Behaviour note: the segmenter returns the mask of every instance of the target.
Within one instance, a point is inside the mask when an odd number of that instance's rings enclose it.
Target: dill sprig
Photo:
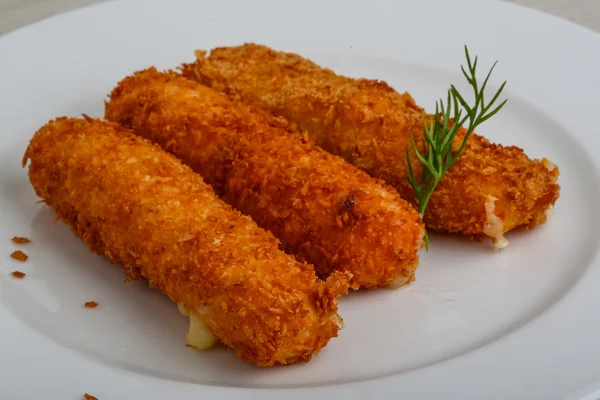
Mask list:
[[[484,91],[497,62],[493,64],[481,86],[477,83],[476,70],[478,60],[477,56],[471,61],[467,46],[465,46],[465,53],[467,61],[467,70],[461,65],[462,72],[468,82],[472,87],[475,99],[474,105],[470,106],[453,84],[448,90],[446,103],[441,99],[436,102],[435,113],[428,121],[423,112],[423,136],[422,140],[423,154],[419,150],[411,131],[412,147],[417,157],[424,167],[420,179],[416,178],[410,158],[409,146],[406,147],[406,155],[408,166],[406,172],[406,177],[415,191],[418,202],[418,213],[423,216],[429,200],[432,194],[443,175],[457,160],[465,149],[469,137],[477,127],[497,113],[506,103],[506,99],[494,108],[494,106],[505,86],[506,80],[488,103],[485,102]],[[466,133],[457,152],[452,151],[454,139],[459,129],[467,123]],[[425,243],[428,251],[428,235],[425,231]]]

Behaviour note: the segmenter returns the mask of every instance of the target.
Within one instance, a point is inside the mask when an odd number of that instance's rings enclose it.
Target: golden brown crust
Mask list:
[[[406,160],[405,151],[410,142],[410,131],[414,134],[419,144],[422,133],[422,111],[408,93],[400,94],[383,82],[363,79],[353,79],[340,76],[295,54],[280,52],[253,43],[240,46],[214,49],[207,58],[204,52],[197,52],[198,59],[195,63],[183,66],[183,75],[225,93],[231,97],[288,119],[292,123],[316,136],[317,143],[331,153],[341,156],[349,162],[394,186],[403,198],[415,203],[414,192],[405,178]],[[485,205],[492,195],[495,199],[495,213],[503,223],[503,232],[518,227],[530,228],[546,221],[546,212],[559,197],[558,168],[546,160],[531,160],[517,147],[492,144],[481,136],[473,135],[460,159],[446,174],[431,198],[425,217],[426,226],[439,231],[458,232],[470,236],[486,234],[487,215]],[[413,153],[413,165],[420,166]]]
[[[92,250],[123,264],[128,279],[144,278],[175,301],[192,309],[201,310],[207,324],[216,336],[245,360],[264,366],[310,360],[312,352],[318,352],[338,330],[339,319],[335,298],[342,290],[338,281],[323,283],[317,279],[311,266],[298,262],[278,249],[279,242],[270,234],[220,200],[200,176],[158,147],[115,124],[99,120],[58,118],[41,128],[32,139],[24,157],[24,164],[30,159],[29,177],[36,191]]]
[[[323,150],[300,135],[283,121],[229,99],[221,93],[186,79],[175,73],[162,73],[150,68],[125,79],[115,88],[106,107],[106,118],[133,129],[135,133],[154,141],[189,165],[206,179],[226,201],[242,212],[254,218],[259,225],[270,230],[282,241],[289,252],[314,264],[320,277],[328,277],[334,270],[352,273],[352,286],[372,288],[385,285],[398,276],[406,283],[411,280],[418,262],[418,251],[422,246],[424,228],[418,213],[391,188]]]
[[[11,239],[12,241],[13,242],[17,244],[26,244],[31,242],[31,240],[25,237],[18,237],[16,236]]]

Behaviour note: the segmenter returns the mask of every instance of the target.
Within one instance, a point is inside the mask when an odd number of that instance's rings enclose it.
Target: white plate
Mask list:
[[[0,399],[78,399],[86,391],[102,399],[227,398],[294,399],[366,398],[557,399],[582,397],[600,386],[600,260],[597,255],[600,212],[598,100],[600,81],[600,36],[569,23],[505,3],[486,1],[299,1],[230,1],[181,2],[153,1],[111,2],[55,17],[0,38],[0,232]],[[219,349],[198,353],[183,347],[187,322],[166,297],[140,283],[124,285],[122,269],[91,253],[62,223],[53,223],[53,212],[38,203],[20,161],[29,138],[45,121],[60,115],[103,115],[103,100],[121,77],[151,65],[166,69],[193,59],[193,49],[237,44],[253,41],[300,53],[343,74],[384,79],[399,90],[412,92],[418,103],[430,108],[451,82],[459,82],[464,43],[488,66],[499,59],[492,86],[507,78],[508,106],[479,132],[494,141],[522,146],[531,157],[548,157],[561,167],[561,195],[551,222],[530,232],[509,234],[510,247],[498,254],[485,245],[458,238],[432,237],[430,253],[423,252],[416,282],[406,289],[354,293],[340,301],[346,328],[311,363],[260,370]],[[9,239],[15,235],[29,236],[34,242],[23,247],[31,258],[24,264],[7,257],[16,247]],[[23,281],[9,277],[16,268],[28,273]],[[101,303],[92,311],[82,306],[89,299]]]

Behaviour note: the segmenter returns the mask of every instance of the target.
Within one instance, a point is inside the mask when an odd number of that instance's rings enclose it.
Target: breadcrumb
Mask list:
[[[14,271],[10,274],[14,277],[20,279],[24,278],[26,275],[26,274],[20,271],[16,270],[17,271]]]
[[[99,304],[95,301],[87,301],[89,302],[85,302],[84,307],[87,308],[96,308],[98,305]]]
[[[147,279],[152,287],[163,291],[174,302],[197,312],[214,335],[243,359],[264,366],[307,361],[333,338],[342,327],[335,299],[348,290],[347,277],[341,274],[332,275],[327,282],[318,281],[312,266],[299,262],[279,249],[279,242],[268,232],[258,227],[255,222],[221,201],[199,175],[157,146],[116,124],[96,119],[57,118],[44,126],[32,138],[23,159],[23,166],[30,160],[29,177],[36,192],[92,251],[105,255],[112,262],[120,262],[126,272],[126,279]]]
[[[85,393],[83,397],[84,397],[85,400],[99,400],[96,397],[91,395],[87,393]]]
[[[411,152],[411,159],[418,180],[423,167],[412,150],[411,131],[422,152],[423,134],[422,110],[408,93],[401,94],[382,81],[344,77],[295,54],[278,51],[254,43],[213,49],[208,57],[204,51],[196,52],[197,62],[183,66],[183,75],[218,90],[234,98],[288,120],[299,128],[315,135],[317,144],[367,172],[374,177],[382,179],[397,189],[402,197],[416,205],[417,201],[413,189],[405,177],[407,168],[406,155],[407,145]],[[531,228],[546,221],[546,212],[559,198],[558,168],[546,159],[536,160],[528,158],[520,148],[495,144],[474,133],[470,138],[463,154],[444,176],[430,199],[424,218],[427,227],[439,231],[461,233],[470,237],[489,235],[488,227],[500,221],[500,233],[519,227]],[[496,198],[493,216],[486,211],[486,202],[491,197]],[[465,132],[463,128],[457,136],[453,148],[456,152]],[[501,243],[500,237],[494,229],[494,241]]]
[[[19,261],[24,262],[28,259],[28,257],[25,253],[20,250],[16,250],[18,251],[14,251],[11,255],[12,258]]]
[[[22,244],[30,243],[31,241],[31,240],[25,237],[18,237],[16,236],[12,238],[13,243]]]

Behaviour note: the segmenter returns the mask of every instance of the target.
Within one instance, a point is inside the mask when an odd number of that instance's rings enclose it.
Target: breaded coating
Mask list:
[[[106,107],[106,118],[132,129],[136,133],[157,143],[197,171],[224,199],[241,212],[250,216],[262,227],[271,231],[281,240],[288,252],[315,265],[318,276],[325,278],[335,271],[345,271],[352,274],[351,286],[370,288],[386,285],[393,281],[398,286],[412,281],[418,262],[418,251],[423,245],[424,226],[417,212],[393,190],[337,157],[333,156],[291,130],[285,123],[261,111],[230,100],[223,94],[170,72],[163,73],[150,68],[126,78],[115,88]]]
[[[215,48],[207,58],[205,51],[197,51],[197,62],[183,66],[183,75],[223,92],[232,98],[263,109],[277,116],[285,117],[300,129],[315,135],[317,143],[326,150],[341,157],[375,177],[384,180],[397,189],[402,197],[416,204],[414,191],[404,176],[407,166],[405,152],[408,145],[417,177],[421,175],[422,165],[411,150],[410,133],[414,134],[417,143],[421,143],[423,132],[422,110],[408,93],[400,94],[384,82],[364,79],[353,79],[337,75],[333,72],[295,54],[280,52],[261,45],[247,44],[242,46]],[[531,228],[546,221],[546,213],[559,197],[558,168],[547,160],[531,160],[519,147],[496,145],[473,133],[464,152],[456,164],[445,174],[431,198],[424,219],[429,228],[440,231],[461,233],[473,237],[488,235],[497,243],[502,240],[502,233],[518,227]],[[456,136],[454,151],[458,150],[457,144],[464,136],[464,130]]]
[[[13,242],[17,244],[26,244],[31,242],[32,241],[28,238],[24,237],[18,237],[16,236],[11,239],[12,241]]]
[[[278,240],[251,220],[220,200],[202,178],[174,157],[148,141],[115,124],[103,120],[63,118],[49,122],[35,134],[24,156],[23,165],[30,159],[29,178],[36,192],[79,237],[96,253],[103,254],[112,262],[121,262],[126,272],[126,280],[146,278],[151,286],[161,290],[173,301],[201,315],[205,324],[227,346],[233,348],[238,356],[261,366],[307,361],[338,333],[342,322],[337,313],[336,298],[347,290],[347,277],[336,274],[325,283],[317,279],[312,266],[300,263],[280,250]]]

